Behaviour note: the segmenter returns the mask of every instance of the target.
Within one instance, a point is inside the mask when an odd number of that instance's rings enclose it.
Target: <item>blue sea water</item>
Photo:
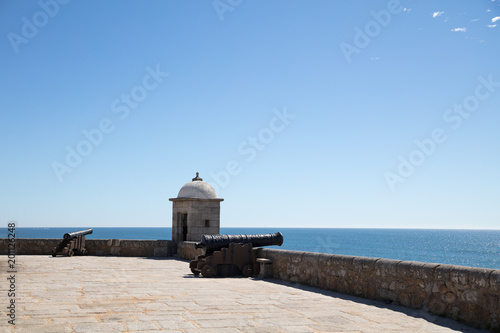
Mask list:
[[[330,228],[326,229],[316,228],[221,228],[221,233],[228,234],[249,234],[272,233],[279,231],[284,235],[284,243],[280,248],[291,250],[328,253],[415,261],[500,269],[500,230],[451,230],[399,229],[342,229]],[[116,228],[92,227],[94,233],[87,236],[87,239],[154,239],[171,240],[171,228]],[[62,238],[64,233],[89,228],[88,227],[48,228],[16,228],[16,238]],[[0,238],[7,238],[7,228],[0,228]]]

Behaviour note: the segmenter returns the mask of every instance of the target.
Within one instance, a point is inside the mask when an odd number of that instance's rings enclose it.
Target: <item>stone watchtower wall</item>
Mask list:
[[[211,185],[205,182],[199,176],[198,171],[192,181],[185,184],[180,190],[177,197],[168,199],[172,202],[172,240],[176,242],[191,241],[200,241],[202,234],[219,234],[220,230],[220,204],[224,199],[218,198],[214,189]]]
[[[411,308],[424,310],[442,316],[448,317],[472,326],[500,331],[500,270],[394,260],[292,251],[260,248],[257,253],[259,257],[272,259],[274,278],[370,299],[383,301]]]
[[[176,198],[175,198],[169,200],[173,201],[173,207],[172,211],[173,217],[172,230],[173,240],[178,241],[199,241],[203,234],[220,234],[220,202],[223,199],[210,199],[188,198],[177,199]],[[186,226],[182,226],[184,222]],[[186,235],[183,237],[183,232]]]

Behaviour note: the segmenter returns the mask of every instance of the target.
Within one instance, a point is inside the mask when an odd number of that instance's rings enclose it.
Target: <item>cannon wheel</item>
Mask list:
[[[250,277],[254,274],[253,273],[252,265],[248,264],[242,267],[242,275],[245,277]]]
[[[74,255],[74,252],[71,248],[67,253],[68,256],[70,257]]]
[[[206,264],[202,267],[201,271],[201,275],[202,273],[203,277],[205,277],[209,278],[214,276],[214,269],[211,265],[207,264]]]

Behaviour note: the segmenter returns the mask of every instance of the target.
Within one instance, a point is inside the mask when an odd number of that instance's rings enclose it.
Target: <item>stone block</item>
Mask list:
[[[490,278],[491,274],[496,270],[490,269],[477,268],[473,268],[469,270],[468,275],[468,285],[475,289],[488,288],[490,285]]]
[[[434,280],[435,270],[439,265],[440,264],[426,263],[416,262],[412,262],[410,266],[410,274],[414,277],[425,281]]]
[[[302,261],[302,257],[304,254],[304,252],[302,251],[280,251],[279,256],[280,257],[281,257],[288,262],[299,263],[303,262]]]
[[[469,276],[471,272],[471,268],[467,267],[460,266],[456,266],[451,270],[450,274],[450,278],[452,283],[463,285],[467,285],[469,281],[468,280],[468,276]]]
[[[355,271],[359,272],[363,272],[363,274],[374,274],[376,262],[380,259],[376,258],[362,257],[355,257],[353,260],[353,267]]]
[[[479,304],[481,308],[490,310],[492,312],[498,312],[499,306],[500,295],[495,295],[490,293],[486,293],[482,295],[479,300]]]
[[[451,272],[454,268],[454,266],[450,265],[441,264],[436,267],[434,272],[435,276],[435,279],[438,281],[449,281],[450,279],[450,274]]]
[[[336,269],[343,267],[344,268],[353,269],[353,261],[355,257],[354,256],[340,255],[331,255],[331,257],[330,261],[332,266]]]
[[[177,209],[182,208],[187,208],[189,206],[189,202],[187,201],[182,200],[178,200],[178,201],[173,202],[173,207],[175,211],[176,207]]]
[[[384,277],[395,277],[397,273],[397,264],[401,262],[402,261],[387,259],[379,259],[375,264],[375,273],[377,276]]]
[[[442,284],[440,285],[439,285],[438,289],[439,293],[444,294],[449,290],[447,289],[446,285]]]
[[[409,307],[410,305],[410,295],[407,293],[402,292],[397,295],[397,303],[406,307]]]
[[[95,239],[88,239],[90,240],[86,240],[86,248],[88,252],[88,255],[109,255],[110,253],[110,246],[108,246],[108,244],[109,240]]]
[[[396,292],[389,290],[380,289],[376,289],[376,299],[381,300],[387,303],[391,303],[397,300],[397,296]]]
[[[476,303],[478,300],[479,295],[480,295],[478,291],[470,290],[465,290],[462,294],[460,299],[468,303]]]
[[[60,240],[62,240],[63,234],[61,234],[61,239],[28,239],[16,238],[16,249],[15,253],[18,255],[35,254],[50,254],[52,249],[56,247]],[[0,240],[1,241],[0,245],[1,253],[6,255],[8,252],[8,247],[9,239],[5,238]]]
[[[304,274],[304,278],[307,282],[308,285],[314,286],[318,286],[319,268],[319,254],[317,253],[304,252],[302,259],[302,270]]]
[[[474,318],[474,311],[473,307],[468,303],[462,302],[458,304],[458,306],[453,309],[451,317],[456,320],[459,320],[465,323],[469,324],[473,322]]]
[[[398,278],[401,278],[412,277],[412,272],[413,270],[411,266],[414,262],[408,261],[402,261],[397,264],[397,272]]]
[[[299,275],[300,265],[296,265],[301,261],[302,252],[292,251],[287,251],[271,249],[262,249],[260,253],[264,254],[263,258],[264,257],[273,260],[273,271],[274,276],[280,276],[281,279],[288,280],[289,278]]]
[[[419,309],[423,307],[427,299],[427,295],[426,293],[422,291],[417,289],[415,292],[410,295],[410,299],[411,307],[414,308]]]
[[[320,253],[317,255],[318,269],[318,275],[319,273],[318,281],[318,287],[327,289],[331,289],[329,286],[329,281],[331,276],[333,276],[332,271],[332,267],[331,262],[330,260],[331,256],[327,254]]]
[[[395,284],[396,288],[395,286],[396,291],[397,291],[401,292],[407,290],[408,286],[405,282],[401,281],[397,281]]]
[[[220,228],[216,226],[211,226],[213,227],[205,228],[205,233],[208,234],[219,234],[220,232]]]
[[[389,283],[388,288],[391,291],[395,291],[396,289],[396,281],[393,281]]]
[[[187,228],[191,229],[196,228],[196,229],[200,229],[205,228],[205,220],[200,218],[201,219],[193,220],[192,220],[189,227]]]
[[[167,257],[171,256],[171,249],[168,247],[155,247],[153,251],[153,256],[156,257]]]
[[[331,267],[331,254],[319,253],[317,257],[318,263],[323,270],[326,267]]]
[[[429,297],[428,304],[428,309],[431,313],[436,314],[441,316],[445,314],[446,306],[446,305],[441,299],[441,297],[437,297],[437,296],[432,295]]]
[[[201,214],[200,217],[200,223],[201,221],[204,227],[205,223],[205,220],[210,220],[211,224],[216,223],[220,220],[217,217],[211,214]]]
[[[107,241],[107,245],[108,247],[115,246],[120,246],[120,241],[122,240],[118,239],[110,239]]]
[[[192,213],[188,214],[188,225],[189,225],[197,221],[201,220],[201,215],[200,213],[196,213],[190,212]]]
[[[110,255],[116,256],[120,256],[121,254],[120,247],[112,246],[111,246],[109,251]]]
[[[201,249],[195,249],[195,246],[196,242],[184,241],[186,242],[179,242],[177,248],[177,256],[182,259],[193,260],[196,256],[201,255],[202,251]]]
[[[490,274],[489,279],[489,283],[491,290],[495,292],[500,293],[500,270],[495,270]]]
[[[447,292],[445,295],[445,300],[447,303],[451,303],[455,302],[455,301],[457,297],[456,296],[453,292]]]
[[[188,228],[188,233],[192,235],[200,235],[201,238],[201,234],[203,234],[205,230],[205,228],[201,226],[192,226]]]
[[[193,233],[191,232],[187,234],[186,240],[188,241],[197,242],[201,239],[202,233]]]
[[[74,332],[80,333],[109,332],[122,332],[127,330],[123,323],[109,323],[103,322],[105,323],[82,323],[74,325],[72,328]]]

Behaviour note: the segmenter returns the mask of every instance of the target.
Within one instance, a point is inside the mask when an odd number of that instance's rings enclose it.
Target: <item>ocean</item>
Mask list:
[[[284,235],[284,243],[280,248],[290,250],[316,252],[415,261],[500,269],[500,230],[458,230],[394,229],[348,229],[326,228],[221,228],[221,234],[250,234],[273,233],[279,231]],[[119,228],[91,227],[94,231],[86,239],[154,239],[171,240],[171,228]],[[86,227],[48,228],[16,228],[16,238],[62,238],[64,233],[90,228]],[[7,228],[0,228],[0,238],[7,238]],[[279,248],[275,246],[270,248]]]

